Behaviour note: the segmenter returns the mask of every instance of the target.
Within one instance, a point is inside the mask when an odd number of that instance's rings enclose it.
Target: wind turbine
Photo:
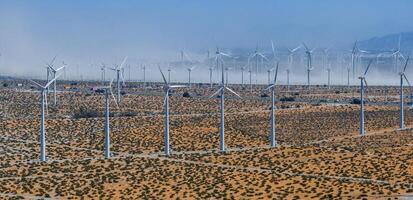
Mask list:
[[[287,48],[289,53],[288,58],[288,68],[291,68],[293,63],[293,59],[294,53],[300,49],[301,47],[301,45],[297,46],[297,47],[293,49]]]
[[[403,70],[399,73],[400,77],[400,129],[405,129],[404,118],[404,101],[403,84],[404,78],[410,87],[410,83],[405,74],[406,69],[409,61],[409,57],[408,57],[405,63]]]
[[[316,48],[311,49],[311,50],[307,47],[305,43],[303,43],[304,48],[305,46],[306,51],[305,51],[307,58],[307,85],[309,90],[310,88],[310,73],[313,69],[312,64],[312,54],[315,49]]]
[[[363,136],[365,135],[364,120],[364,84],[365,84],[367,88],[367,82],[365,78],[366,75],[371,65],[372,61],[373,60],[371,60],[368,65],[363,75],[359,77],[360,81],[360,94],[361,98],[360,103],[360,128],[359,133],[362,137]]]
[[[222,56],[228,57],[232,57],[227,54],[220,52],[218,48],[217,48],[215,61],[216,59],[216,65],[219,70],[219,66],[221,63],[221,83],[218,90],[212,95],[211,94],[211,98],[218,94],[220,94],[220,109],[221,113],[220,122],[220,151],[224,152],[226,148],[225,147],[225,122],[224,117],[225,113],[224,104],[225,99],[224,94],[225,94],[225,90],[227,90],[235,95],[240,98],[242,98],[240,96],[231,89],[226,86],[225,84],[224,69],[225,71],[224,62]]]
[[[103,62],[100,68],[100,69],[102,72],[101,77],[102,81],[102,85],[104,85],[106,80],[105,73],[105,71],[106,67],[104,63]]]
[[[195,66],[191,67],[189,67],[187,68],[188,72],[188,86],[191,87],[191,74],[192,70],[193,70],[197,67]]]
[[[289,91],[290,87],[290,74],[292,66],[294,59],[293,61],[294,56],[293,58],[295,52],[299,50],[301,47],[301,45],[297,46],[297,47],[293,49],[287,48],[289,53],[288,56],[288,66],[286,70],[287,76],[287,91]]]
[[[242,88],[244,85],[244,72],[246,68],[245,67],[244,65],[242,68],[241,66],[241,82]]]
[[[63,66],[59,68],[55,69],[53,65],[52,64],[48,64],[48,68],[50,73],[53,73],[53,79],[55,79],[55,81],[53,82],[54,92],[53,90],[54,96],[54,105],[58,104],[57,103],[56,88],[56,81],[57,83],[56,77],[56,73],[61,70],[65,68],[66,67],[63,61]]]
[[[49,82],[51,72],[50,71],[50,67],[48,66],[53,66],[54,61],[55,62],[57,55],[55,55],[52,60],[48,63],[46,63],[47,67],[46,66],[47,70],[47,73],[46,82]],[[47,90],[47,95],[49,92],[49,88],[45,89]],[[47,96],[46,97],[47,99]]]
[[[278,70],[279,63],[277,62],[275,70],[274,82],[267,87],[266,90],[271,90],[272,95],[271,96],[271,122],[270,139],[270,143],[271,147],[276,147],[277,143],[276,138],[276,119],[275,112],[276,108],[275,103],[275,95],[276,85]]]
[[[328,75],[328,79],[327,83],[328,85],[328,89],[330,89],[331,85],[330,79],[331,81],[330,76],[331,78],[331,66],[329,66],[326,71],[327,71]]]
[[[269,86],[271,82],[270,78],[271,79],[270,77],[271,73],[275,68],[270,68],[272,69],[267,69],[267,81]]]
[[[120,103],[121,99],[121,93],[120,89],[121,91],[120,79],[122,79],[123,83],[124,84],[125,84],[124,81],[123,70],[123,66],[125,63],[127,59],[127,57],[125,57],[123,61],[120,65],[115,68],[110,68],[108,69],[112,70],[116,72],[117,89],[117,103]]]
[[[213,84],[212,80],[213,72],[213,67],[209,67],[209,76],[210,88],[212,88]]]
[[[357,64],[356,62],[359,57],[361,53],[368,53],[367,51],[361,50],[359,49],[357,43],[358,45],[358,41],[355,41],[354,46],[353,44],[353,48],[351,52],[351,62],[352,66],[353,80],[355,77],[355,72],[356,64]]]
[[[170,65],[169,64],[168,62],[168,71],[167,69],[168,73],[168,81],[170,84],[171,80],[171,72],[173,71]]]
[[[252,94],[252,73],[251,66],[248,71],[249,75],[249,79],[250,91]]]
[[[47,89],[60,75],[60,74],[57,76],[45,84],[47,85],[44,86],[32,80],[28,80],[30,81],[40,89],[41,93],[41,118],[40,137],[40,160],[43,162],[47,161],[46,160],[46,145],[45,118],[45,109],[47,106],[47,100],[46,102],[47,96]]]
[[[109,85],[110,86],[105,86],[99,88],[102,89],[103,89],[105,94],[105,131],[104,148],[104,152],[105,158],[110,158],[111,156],[110,146],[111,142],[110,137],[110,120],[109,122],[110,114],[110,99],[109,94],[113,99],[117,108],[119,109],[119,107],[117,103],[117,101],[112,91],[112,84],[114,79],[112,79]]]
[[[146,65],[143,65],[142,69],[143,71],[143,84],[145,88],[146,85]]]
[[[256,49],[248,58],[248,64],[250,60],[251,59],[255,58],[256,75],[258,76],[259,62],[259,58],[264,59],[267,61],[268,61],[268,58],[261,53],[258,49],[258,44],[256,48]],[[257,80],[256,81],[257,83]]]
[[[165,144],[164,151],[165,155],[168,156],[170,155],[170,150],[169,131],[169,123],[170,119],[169,114],[169,95],[170,90],[174,88],[177,88],[188,87],[184,85],[170,85],[170,83],[166,81],[166,79],[162,71],[159,66],[159,69],[162,76],[164,82],[164,86],[163,88],[165,96],[164,99],[164,105],[165,119],[165,123],[164,142],[164,146]]]

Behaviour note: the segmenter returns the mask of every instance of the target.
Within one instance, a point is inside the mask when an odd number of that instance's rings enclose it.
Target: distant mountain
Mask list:
[[[359,48],[364,50],[379,51],[388,51],[397,49],[398,45],[399,38],[401,35],[401,51],[405,52],[409,52],[413,50],[413,32],[401,32],[403,33],[399,33],[387,35],[380,37],[374,37],[372,38],[367,40],[359,41]]]

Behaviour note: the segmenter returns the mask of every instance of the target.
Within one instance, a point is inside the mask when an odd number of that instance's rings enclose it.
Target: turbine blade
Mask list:
[[[278,72],[279,66],[279,62],[277,62],[276,69],[275,68],[276,72],[275,70],[274,83],[273,83],[275,86],[277,79]]]
[[[271,39],[271,45],[274,58],[275,58],[275,47],[273,42]]]
[[[43,86],[36,82],[30,79],[29,81],[33,84],[39,87],[40,88],[45,88]]]
[[[110,94],[113,100],[114,101],[117,108],[118,110],[119,108],[119,104],[118,106],[117,100],[113,93],[112,88],[109,88]]]
[[[228,54],[221,52],[219,54],[224,56],[229,57],[231,58],[232,57]]]
[[[269,85],[265,90],[269,90],[274,87],[275,87],[275,84],[271,84],[273,85]]]
[[[405,74],[403,74],[403,76],[408,84],[408,86],[412,86],[411,85]]]
[[[209,98],[212,98],[216,96],[223,88],[221,88],[223,87],[219,88],[216,92],[212,94]]]
[[[306,50],[309,51],[309,49],[304,42],[302,43]]]
[[[55,81],[57,80],[57,77],[58,79],[61,75],[62,74],[58,74],[55,78],[49,81],[44,87],[44,88],[48,88],[50,85],[51,84]]]
[[[409,60],[409,56],[406,60],[405,65],[403,70],[403,74],[404,73],[407,67]]]
[[[189,87],[186,85],[172,85],[168,87],[172,88],[180,88]]]
[[[227,87],[224,88],[226,89],[230,92],[237,96],[237,97],[242,98],[241,96],[236,93],[236,92],[231,89]]]
[[[122,62],[118,69],[121,69],[125,63],[128,57],[126,56]]]
[[[112,78],[112,80],[110,82],[109,86],[111,89],[114,79],[116,78]]]
[[[165,91],[164,101],[163,102],[163,107],[165,107],[166,101],[166,100],[168,97],[167,98],[168,93],[167,95]]]
[[[167,86],[168,83],[159,65],[158,67],[160,72],[162,76],[164,82]]]
[[[370,60],[368,65],[365,71],[364,76],[366,75],[371,65],[373,60]]]
[[[65,68],[65,66],[63,66],[59,68],[54,71],[57,72]]]

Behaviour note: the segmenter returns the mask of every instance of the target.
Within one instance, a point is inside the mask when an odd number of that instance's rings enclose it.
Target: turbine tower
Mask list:
[[[169,156],[170,154],[170,147],[169,128],[169,123],[170,119],[169,114],[169,95],[170,90],[174,88],[177,88],[188,87],[184,85],[170,85],[170,83],[166,81],[166,79],[160,67],[159,68],[160,72],[162,76],[164,82],[164,86],[163,88],[165,96],[164,99],[164,105],[165,119],[165,123],[164,142],[164,152],[166,156]]]
[[[61,75],[59,74],[53,79],[46,83],[46,85],[44,86],[32,80],[28,80],[31,82],[40,89],[41,93],[41,118],[40,137],[40,161],[45,162],[46,160],[46,145],[45,118],[45,109],[47,106],[47,88]]]
[[[330,65],[327,69],[328,77],[328,81],[327,82],[329,91],[331,88],[331,84],[330,80],[331,82],[330,76],[331,78],[331,67]]]
[[[219,51],[219,49],[217,48],[215,61],[216,59],[216,65],[219,70],[219,66],[221,63],[221,83],[218,90],[212,95],[211,94],[211,98],[218,94],[220,94],[220,109],[221,113],[220,122],[220,151],[224,152],[226,150],[225,145],[225,118],[224,120],[225,111],[224,107],[225,103],[224,104],[225,99],[224,94],[225,96],[225,90],[227,90],[235,95],[240,98],[241,98],[239,95],[225,85],[225,80],[224,73],[225,69],[224,64],[222,57],[223,56],[227,57],[231,57],[229,55]]]
[[[410,87],[410,83],[405,74],[405,71],[407,67],[409,61],[409,57],[408,57],[405,63],[403,70],[399,73],[400,77],[400,127],[398,127],[402,130],[405,129],[404,118],[404,101],[403,84],[404,78]]]
[[[112,84],[114,79],[113,78],[109,85],[110,86],[103,86],[99,88],[102,89],[103,89],[105,94],[105,131],[104,148],[104,152],[105,158],[110,158],[111,156],[110,146],[111,142],[110,137],[110,119],[109,121],[110,115],[110,99],[109,94],[113,99],[117,108],[119,109],[116,98],[115,97],[113,94],[112,89]]]
[[[275,95],[276,85],[278,70],[279,63],[277,62],[275,70],[274,82],[267,87],[266,90],[271,90],[271,119],[270,142],[270,146],[272,147],[276,147],[277,143],[276,138],[276,119],[275,112],[276,108],[275,103]]]
[[[365,135],[364,120],[364,84],[365,84],[367,88],[367,82],[365,77],[371,65],[372,61],[373,60],[371,60],[368,65],[363,75],[359,77],[360,81],[360,117],[360,126],[359,133],[362,137],[363,136]]]

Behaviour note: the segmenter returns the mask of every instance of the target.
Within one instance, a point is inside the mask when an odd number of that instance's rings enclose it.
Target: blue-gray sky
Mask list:
[[[413,30],[413,11],[413,1],[405,0],[348,0],[344,1],[332,0],[294,0],[276,1],[262,0],[258,1],[230,0],[174,0],[128,1],[82,0],[60,1],[44,0],[40,1],[0,0],[0,50],[2,54],[0,58],[0,71],[22,73],[29,69],[38,67],[57,53],[65,61],[83,65],[89,62],[116,62],[126,55],[135,60],[141,59],[162,60],[174,58],[180,49],[198,51],[202,49],[213,48],[217,45],[229,48],[254,48],[257,43],[263,46],[269,45],[269,40],[274,40],[278,46],[295,46],[304,41],[311,45],[349,47],[354,40]]]

